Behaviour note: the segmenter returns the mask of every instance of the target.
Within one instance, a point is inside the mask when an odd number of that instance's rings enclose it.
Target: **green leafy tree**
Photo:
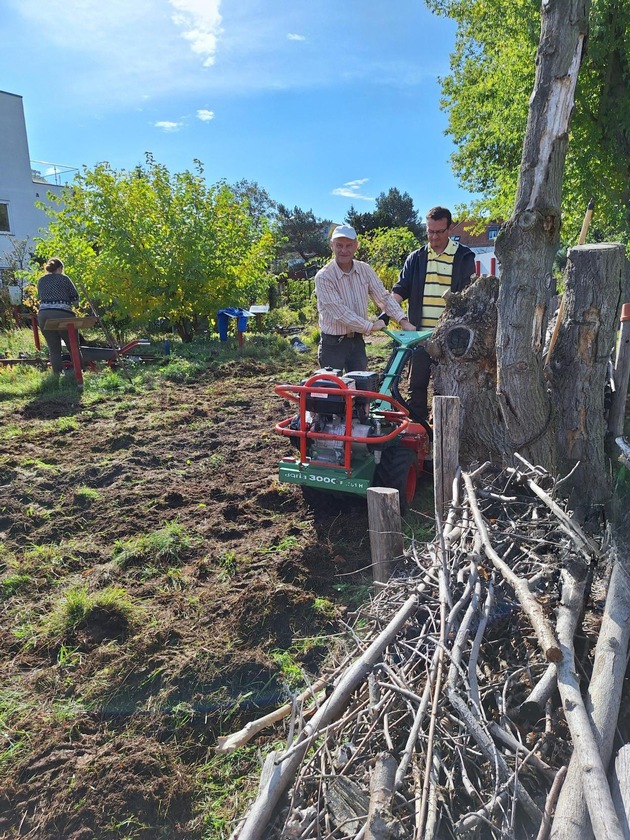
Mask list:
[[[407,257],[412,251],[420,247],[421,243],[413,233],[405,227],[397,228],[381,228],[370,231],[360,236],[359,242],[358,259],[368,262],[388,289],[392,288]]]
[[[57,207],[52,209],[48,234],[37,245],[39,255],[61,254],[73,278],[86,293],[121,317],[127,317],[137,323],[165,319],[173,324],[184,341],[191,340],[198,317],[213,316],[220,307],[245,306],[259,298],[268,286],[267,271],[274,249],[273,237],[264,220],[253,218],[247,199],[239,200],[225,183],[207,186],[200,161],[196,163],[196,171],[172,174],[147,154],[146,164],[131,171],[115,171],[106,162],[85,170],[61,195]]]
[[[305,262],[314,258],[330,256],[330,249],[327,235],[331,225],[331,221],[319,219],[311,210],[305,211],[296,206],[292,209],[282,204],[278,204],[276,225],[278,238],[282,243],[281,251],[286,255],[297,253]]]
[[[352,206],[346,216],[346,222],[354,227],[357,233],[363,233],[380,228],[397,228],[406,227],[419,238],[422,234],[422,228],[417,212],[414,207],[413,200],[408,193],[402,193],[395,187],[389,189],[388,193],[381,193],[376,199],[376,210],[371,213],[358,213]]]
[[[451,73],[442,80],[442,106],[449,116],[448,130],[457,148],[451,160],[463,186],[481,197],[466,209],[468,215],[509,219],[514,205],[530,96],[533,87],[541,19],[539,2],[531,0],[427,0],[427,5],[438,14],[453,18],[458,25],[455,49],[451,57]],[[589,37],[578,80],[563,182],[562,209],[564,242],[576,243],[587,203],[594,196],[597,205],[590,236],[597,240],[627,240],[630,233],[630,38],[630,5],[624,0],[594,0],[590,8]]]
[[[277,203],[270,196],[268,192],[255,181],[250,181],[242,179],[235,184],[231,186],[231,190],[238,201],[246,206],[248,213],[258,230],[262,231],[269,226],[275,217],[277,209]]]

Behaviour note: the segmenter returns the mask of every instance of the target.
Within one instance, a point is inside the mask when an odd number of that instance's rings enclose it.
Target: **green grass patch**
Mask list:
[[[26,721],[34,710],[34,700],[25,701],[25,693],[18,690],[8,689],[0,689],[0,733],[2,737],[0,741],[0,767],[15,760],[18,754],[28,742],[28,733],[26,727]]]
[[[300,541],[295,535],[287,535],[280,540],[277,544],[260,549],[261,554],[273,554],[288,550],[300,546]]]
[[[96,501],[100,498],[100,494],[98,490],[84,485],[77,488],[74,493],[75,499],[80,502],[89,502]]]
[[[71,416],[57,418],[54,422],[54,428],[56,432],[63,434],[71,431],[75,431],[79,429],[79,423],[76,417]]]
[[[185,553],[195,542],[184,526],[177,522],[173,522],[168,524],[160,530],[123,541],[117,541],[114,546],[113,559],[123,568],[138,562],[149,561],[153,563],[160,562],[167,562],[171,565],[181,562]]]
[[[29,574],[9,574],[0,581],[0,602],[3,602],[28,589],[34,580]]]
[[[23,468],[35,468],[35,470],[44,471],[54,471],[58,469],[56,465],[48,463],[40,459],[34,458],[24,458],[19,462],[19,466]]]
[[[242,815],[245,801],[254,796],[260,777],[260,765],[259,748],[255,745],[246,745],[227,755],[217,754],[212,756],[208,762],[200,767],[197,776],[198,793],[197,810],[203,820],[204,836],[209,839],[228,837],[228,830],[236,819]]]
[[[139,618],[141,611],[125,590],[119,587],[108,587],[94,593],[89,593],[86,586],[76,586],[69,589],[53,608],[49,615],[45,617],[42,626],[43,635],[49,639],[60,639],[73,632],[80,625],[86,623],[96,611],[117,620],[124,626],[129,627]]]
[[[59,390],[59,382],[50,374],[46,374],[37,368],[30,365],[18,365],[11,367],[0,366],[0,400],[11,401],[15,400],[20,401],[25,399],[52,395]]]
[[[317,614],[327,619],[333,620],[337,614],[337,608],[333,602],[326,598],[320,597],[315,597],[313,603],[313,611]]]

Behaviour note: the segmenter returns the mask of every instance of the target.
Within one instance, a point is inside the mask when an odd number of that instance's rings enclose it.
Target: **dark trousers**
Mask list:
[[[411,418],[417,421],[426,421],[428,417],[428,388],[432,371],[435,363],[424,347],[420,346],[413,350],[411,361],[409,385],[410,389],[409,406]]]
[[[341,370],[343,372],[367,370],[368,363],[364,340],[361,334],[355,333],[353,338],[333,336],[322,334],[318,351],[318,361],[321,367],[330,367]]]

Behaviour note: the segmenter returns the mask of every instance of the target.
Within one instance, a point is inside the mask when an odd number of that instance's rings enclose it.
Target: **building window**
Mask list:
[[[493,241],[497,238],[498,232],[498,228],[494,227],[488,229],[488,240]]]
[[[9,216],[8,207],[8,203],[0,202],[0,232],[10,232]]]

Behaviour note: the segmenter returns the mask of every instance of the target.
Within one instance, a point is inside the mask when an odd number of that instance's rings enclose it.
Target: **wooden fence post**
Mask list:
[[[446,514],[452,498],[452,488],[459,462],[460,408],[460,402],[459,397],[435,396],[433,400],[433,451],[434,493],[436,517],[442,520]]]
[[[395,566],[395,559],[403,555],[403,539],[401,521],[399,495],[398,490],[392,488],[378,487],[370,487],[367,491],[368,521],[373,577],[375,584],[382,586],[387,584]]]

